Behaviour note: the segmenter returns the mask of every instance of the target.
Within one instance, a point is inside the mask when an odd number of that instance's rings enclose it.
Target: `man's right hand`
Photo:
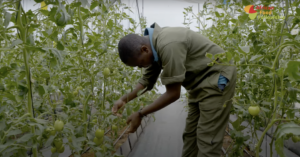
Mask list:
[[[115,102],[113,107],[112,110],[112,114],[117,116],[122,117],[122,115],[117,112],[121,109],[122,110],[123,110],[126,103],[130,102],[132,100],[137,97],[137,95],[138,91],[143,90],[145,88],[142,84],[138,83],[135,88],[134,90],[127,94],[123,95],[120,99]],[[143,93],[140,94],[142,94],[146,92],[145,90]],[[125,100],[127,101],[124,101]]]
[[[117,116],[121,117],[122,115],[117,112],[122,108],[123,110],[124,108],[125,103],[126,105],[125,101],[124,101],[121,99],[117,100],[114,104],[114,105],[112,109],[112,113]]]

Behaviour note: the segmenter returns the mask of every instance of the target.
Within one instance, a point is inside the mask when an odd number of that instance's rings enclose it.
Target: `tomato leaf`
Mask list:
[[[48,140],[46,141],[45,146],[50,146],[53,141],[55,137],[56,136],[50,136]]]
[[[59,41],[57,43],[57,49],[60,50],[64,50],[64,48],[63,44]]]
[[[253,55],[249,61],[250,62],[256,61],[260,61],[263,57],[263,55],[254,55],[254,57]]]
[[[42,96],[46,93],[45,92],[44,86],[40,85],[38,87],[38,92],[41,97],[44,97]]]
[[[9,48],[13,48],[13,47],[23,43],[23,41],[19,39],[15,39],[17,40],[14,40],[10,46],[9,47]]]
[[[0,70],[0,78],[5,78],[9,73],[9,72],[13,69],[7,66],[3,66],[5,67],[1,67]]]
[[[300,61],[289,61],[287,65],[287,68],[285,70],[285,74],[287,74],[290,80],[293,81],[299,81],[300,79]]]
[[[112,30],[114,24],[112,19],[110,19],[107,23],[108,28],[111,30]]]
[[[6,98],[8,99],[2,99],[5,100],[10,100],[16,102],[17,102],[17,101],[14,95],[8,92],[7,92],[2,95]]]
[[[231,123],[233,127],[236,131],[241,131],[245,129],[246,127],[241,125],[243,121],[239,116],[237,119],[237,120]]]
[[[15,135],[23,133],[22,132],[22,131],[18,129],[14,130],[13,130],[8,133],[7,136]]]
[[[291,133],[295,135],[300,135],[300,126],[297,124],[293,122],[288,123],[282,124],[278,126],[279,128],[276,134],[276,137],[279,138],[280,138],[285,135]]]
[[[277,138],[275,142],[275,149],[279,156],[281,157],[285,157],[283,147],[284,149],[284,142],[283,138]]]
[[[296,100],[297,98],[297,93],[300,93],[300,90],[296,88],[291,87],[287,87],[289,88],[287,89],[289,93],[288,95],[290,99],[291,97],[291,100]]]
[[[6,29],[7,27],[8,26],[12,16],[9,12],[5,12],[4,17],[5,15],[4,25]]]
[[[296,8],[297,17],[298,16],[300,16],[300,8]]]
[[[24,135],[16,141],[19,143],[21,143],[26,142],[33,137],[33,134],[31,133],[29,133]]]
[[[48,121],[47,120],[35,118],[35,121],[40,124],[48,124]]]
[[[40,10],[40,11],[44,16],[48,16],[50,12],[47,10]]]
[[[98,1],[94,1],[91,3],[90,10],[92,10],[99,5],[99,2]]]
[[[226,56],[227,62],[230,62],[232,58],[233,57],[231,52],[226,52]]]
[[[75,141],[80,142],[85,141],[87,139],[84,137],[80,137],[75,139],[77,140]]]

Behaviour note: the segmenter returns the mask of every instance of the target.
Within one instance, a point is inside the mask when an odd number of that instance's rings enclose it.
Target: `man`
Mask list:
[[[152,89],[160,73],[162,84],[166,86],[166,92],[151,104],[131,115],[127,120],[127,124],[131,123],[131,127],[127,133],[134,133],[141,123],[141,117],[159,110],[165,107],[180,98],[181,86],[185,87],[188,92],[188,105],[189,109],[185,130],[183,134],[183,148],[182,157],[218,157],[220,156],[224,133],[228,122],[232,101],[230,99],[234,96],[236,77],[236,66],[225,66],[217,64],[210,66],[206,65],[212,61],[204,55],[207,53],[215,54],[224,53],[223,49],[205,37],[186,28],[178,27],[165,27],[161,28],[156,22],[151,27],[146,29],[143,36],[132,34],[127,35],[120,40],[118,47],[120,57],[123,63],[129,66],[135,67],[146,68],[143,76],[132,92],[121,97],[113,106],[112,111],[114,114],[128,102],[137,97],[137,92],[146,88],[148,91]]]

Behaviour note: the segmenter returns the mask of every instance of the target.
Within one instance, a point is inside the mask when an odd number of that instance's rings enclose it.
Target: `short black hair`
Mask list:
[[[145,38],[136,34],[129,34],[120,39],[118,46],[119,56],[122,62],[126,64],[130,58],[134,58],[137,57],[140,51],[141,47],[143,44],[147,44]]]

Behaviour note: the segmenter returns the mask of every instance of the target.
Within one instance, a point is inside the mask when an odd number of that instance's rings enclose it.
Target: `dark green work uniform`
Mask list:
[[[183,140],[184,144],[182,157],[220,157],[221,149],[225,129],[228,124],[229,115],[232,102],[231,98],[233,97],[235,89],[236,77],[236,66],[230,66],[215,65],[211,67],[206,65],[212,61],[204,56],[207,53],[215,54],[224,53],[223,49],[202,35],[186,28],[180,27],[165,27],[161,28],[157,23],[155,23],[145,30],[145,35],[149,35],[152,49],[155,61],[151,66],[146,68],[142,78],[138,81],[149,89],[152,89],[157,80],[160,73],[161,82],[164,85],[182,82],[182,86],[188,91],[188,105],[189,109],[185,130],[183,134]],[[219,89],[218,82],[221,77],[226,78],[225,89]]]

